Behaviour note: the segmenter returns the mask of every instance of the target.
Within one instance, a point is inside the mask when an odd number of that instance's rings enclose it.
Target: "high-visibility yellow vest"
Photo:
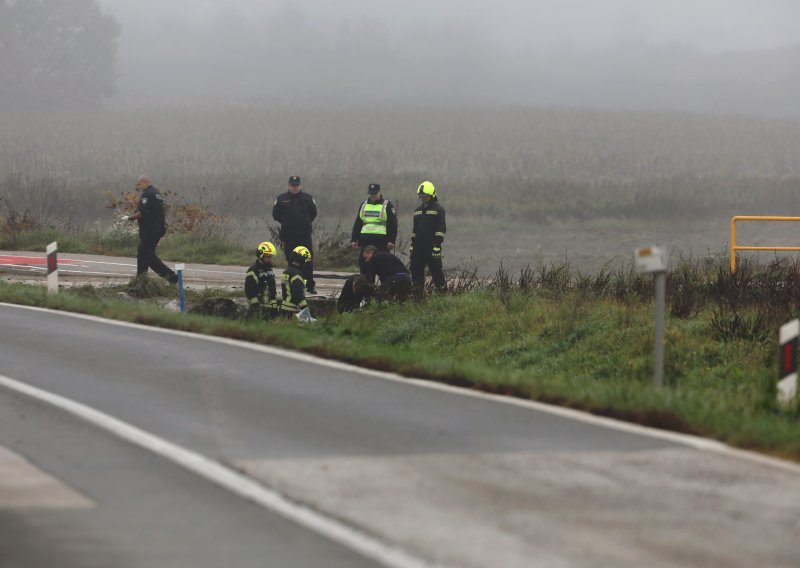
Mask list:
[[[363,224],[361,230],[361,235],[368,235],[387,236],[387,225],[388,215],[386,210],[388,202],[386,199],[381,203],[371,203],[367,200],[362,205],[359,216]]]

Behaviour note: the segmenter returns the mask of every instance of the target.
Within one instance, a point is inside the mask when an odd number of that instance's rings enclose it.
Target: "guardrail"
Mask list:
[[[736,272],[736,252],[741,250],[768,251],[800,251],[800,246],[743,246],[737,245],[736,238],[736,225],[737,221],[773,221],[792,222],[790,221],[800,222],[800,217],[778,216],[734,216],[731,220],[731,272]]]

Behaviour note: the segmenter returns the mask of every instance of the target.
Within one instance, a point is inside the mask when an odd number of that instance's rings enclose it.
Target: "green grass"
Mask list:
[[[61,252],[136,257],[139,237],[134,233],[106,233],[49,229],[40,229],[21,232],[13,238],[8,237],[0,238],[0,248],[19,250],[44,251],[49,243],[57,241]],[[189,233],[171,234],[164,237],[158,246],[158,254],[164,260],[214,264],[237,264],[242,265],[252,263],[252,253],[239,244],[212,237],[199,238]]]
[[[557,295],[540,285],[549,275],[544,275],[525,290],[516,285],[508,288],[482,287],[457,293],[431,296],[418,303],[376,304],[358,313],[341,315],[320,315],[317,324],[303,325],[293,321],[251,322],[169,313],[149,303],[120,302],[111,298],[90,298],[76,290],[48,297],[43,288],[0,283],[0,301],[36,305],[304,350],[321,356],[481,390],[560,404],[658,427],[705,435],[742,447],[800,459],[800,424],[796,406],[784,409],[775,403],[775,339],[758,334],[746,338],[724,337],[714,325],[715,308],[701,305],[690,318],[667,318],[665,388],[652,387],[652,302],[630,291],[620,300],[611,294],[572,287]]]

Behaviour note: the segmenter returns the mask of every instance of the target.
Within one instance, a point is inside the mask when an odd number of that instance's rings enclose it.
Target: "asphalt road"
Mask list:
[[[522,405],[440,389],[269,350],[0,305],[0,374],[82,403],[237,470],[295,501],[424,561],[453,566],[796,566],[800,525],[800,472],[694,448],[672,440],[604,426],[592,420],[577,420]],[[340,542],[333,542],[198,478],[162,457],[151,455],[60,411],[0,388],[0,446],[52,479],[43,482],[54,506],[28,505],[7,486],[5,506],[0,452],[0,536],[1,566],[50,566],[48,558],[68,558],[58,565],[171,566],[301,566],[372,565]]]
[[[58,253],[59,278],[62,285],[84,284],[89,283],[96,285],[125,282],[136,274],[136,258],[64,253]],[[243,288],[244,276],[248,267],[186,263],[184,278],[186,286],[191,288],[228,287],[239,289]],[[19,251],[0,251],[0,277],[10,280],[32,282],[44,282],[46,275],[46,255],[41,252]],[[341,287],[344,279],[349,274],[323,271],[316,271],[318,292],[322,295],[333,296]],[[282,275],[282,270],[276,268],[276,277]],[[166,262],[170,267],[174,267],[174,263]]]

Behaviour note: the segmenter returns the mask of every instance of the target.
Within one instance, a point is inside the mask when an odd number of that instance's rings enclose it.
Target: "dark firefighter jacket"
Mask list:
[[[281,310],[289,312],[297,312],[308,306],[305,297],[305,289],[306,283],[300,271],[296,266],[291,265],[283,271],[281,284],[282,296]]]
[[[266,264],[258,259],[247,271],[244,285],[246,297],[251,305],[256,304],[261,304],[262,306],[277,307],[276,281],[271,264]]]
[[[434,197],[428,204],[422,204],[415,210],[414,215],[412,237],[412,246],[418,250],[425,248],[436,246],[441,246],[446,233],[445,210]]]

